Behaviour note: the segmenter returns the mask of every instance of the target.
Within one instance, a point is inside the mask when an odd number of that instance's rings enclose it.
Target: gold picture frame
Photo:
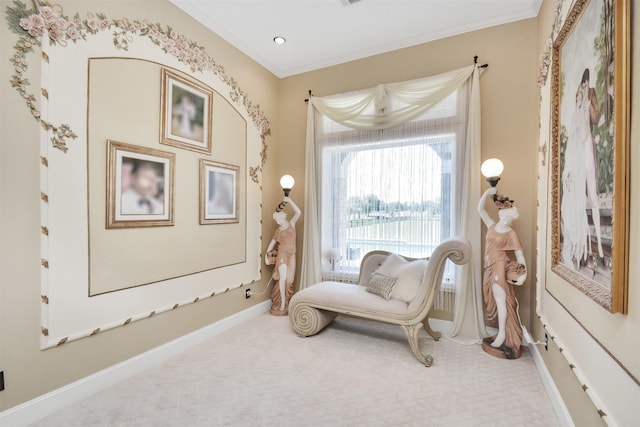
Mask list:
[[[200,224],[204,225],[208,224],[235,223],[239,222],[239,166],[232,165],[201,159],[200,160]]]
[[[551,141],[552,242],[551,265],[553,271],[610,312],[627,312],[629,224],[629,135],[630,75],[629,71],[630,45],[630,0],[576,0],[553,44],[552,70]]]
[[[213,90],[203,84],[174,73],[163,67],[161,71],[161,143],[172,146],[198,152],[210,154],[212,141],[211,127],[213,102]]]
[[[173,208],[174,190],[174,176],[175,154],[167,152],[120,142],[107,140],[107,186],[106,209],[106,229],[164,226],[174,226]]]

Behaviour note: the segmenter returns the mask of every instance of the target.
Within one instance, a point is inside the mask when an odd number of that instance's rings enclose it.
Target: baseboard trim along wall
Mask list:
[[[545,363],[537,345],[542,343],[534,341],[525,327],[524,330],[524,340],[523,344],[527,346],[531,354],[552,406],[559,424],[564,427],[574,427],[575,425],[556,385]]]
[[[27,425],[63,409],[68,406],[88,397],[149,368],[183,352],[205,341],[268,311],[271,306],[271,300],[268,300],[169,342],[67,385],[0,413],[0,425],[14,427]]]

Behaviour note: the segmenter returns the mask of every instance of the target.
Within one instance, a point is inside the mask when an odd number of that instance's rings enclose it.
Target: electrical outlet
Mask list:
[[[245,291],[245,299],[250,299],[251,295],[251,291],[250,288],[247,288]]]
[[[545,339],[544,344],[545,344],[544,348],[545,346],[545,351],[548,351],[548,335],[549,334],[545,333]]]

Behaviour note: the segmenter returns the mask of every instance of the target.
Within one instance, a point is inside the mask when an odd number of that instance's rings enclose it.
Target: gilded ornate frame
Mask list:
[[[628,286],[629,177],[630,85],[629,61],[630,55],[630,0],[576,0],[553,44],[552,68],[551,143],[551,190],[552,194],[551,231],[552,246],[551,265],[553,271],[610,312],[626,313]],[[611,231],[603,256],[598,253],[597,246],[590,238],[585,244],[589,249],[578,260],[563,254],[562,196],[565,183],[569,185],[569,172],[563,176],[567,143],[573,129],[579,129],[575,120],[567,116],[567,105],[573,107],[579,100],[575,89],[583,81],[575,71],[590,68],[593,77],[588,83],[599,96],[600,119],[594,122],[589,119],[589,135],[593,137],[598,194],[603,187],[607,189],[603,197],[599,195],[599,212],[611,219],[609,223],[600,219],[600,227]],[[591,225],[587,237],[595,230],[595,225]]]

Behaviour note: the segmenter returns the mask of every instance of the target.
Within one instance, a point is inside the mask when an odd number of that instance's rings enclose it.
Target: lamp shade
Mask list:
[[[502,173],[504,169],[504,165],[503,165],[502,161],[496,158],[491,158],[484,161],[481,166],[481,172],[484,177],[488,178],[499,177]]]
[[[294,178],[290,175],[283,175],[280,179],[280,184],[283,189],[292,189],[294,186],[295,182]]]

